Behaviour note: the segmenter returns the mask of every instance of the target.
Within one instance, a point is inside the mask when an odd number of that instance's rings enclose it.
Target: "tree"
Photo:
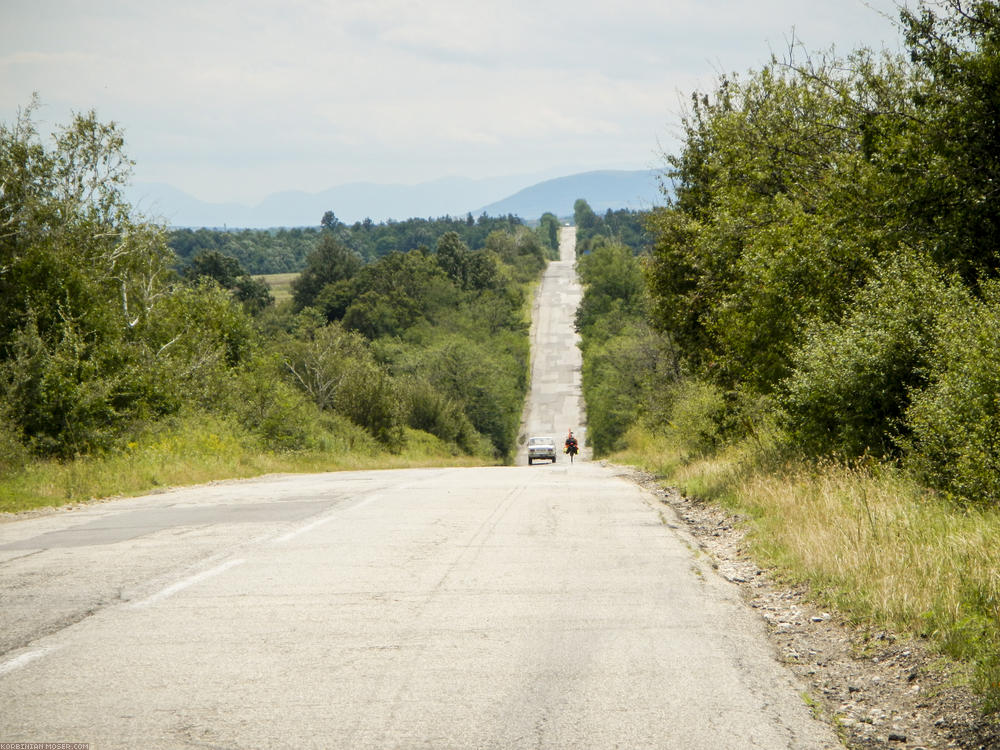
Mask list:
[[[218,251],[206,251],[195,255],[191,260],[191,264],[185,269],[184,274],[186,278],[195,279],[202,277],[212,278],[221,286],[228,289],[232,288],[236,285],[237,279],[245,273],[239,261],[232,257],[224,255]]]
[[[893,182],[901,191],[902,207],[921,232],[930,233],[937,239],[930,248],[937,262],[961,273],[968,282],[995,275],[1000,268],[996,239],[1000,234],[1000,96],[1000,5],[994,0],[941,0],[934,5],[921,1],[916,9],[902,8],[900,15],[911,60],[922,73],[911,93],[919,108],[919,116],[906,122],[901,157],[895,161],[906,168],[895,173],[907,183]]]
[[[267,283],[254,279],[246,273],[238,260],[216,251],[201,252],[193,257],[190,265],[186,268],[184,273],[187,278],[193,281],[206,278],[212,279],[225,289],[232,290],[234,298],[238,300],[249,313],[256,314],[275,302]]]
[[[578,232],[585,234],[596,226],[599,220],[597,216],[585,199],[581,198],[575,201],[574,206],[574,222]]]
[[[540,219],[538,229],[538,234],[550,252],[550,257],[557,258],[559,247],[559,228],[560,226],[558,218],[550,212],[545,212]]]
[[[739,388],[766,395],[788,374],[790,359],[811,319],[835,320],[854,291],[869,277],[879,260],[902,242],[921,247],[884,185],[882,149],[891,148],[898,123],[913,115],[907,95],[912,76],[892,57],[880,59],[862,50],[847,60],[823,59],[800,66],[775,61],[744,78],[722,77],[713,96],[694,96],[691,114],[685,120],[686,145],[681,155],[670,159],[677,196],[670,206],[653,213],[649,225],[656,239],[648,268],[656,323],[675,337],[705,377],[726,389]],[[876,125],[883,135],[873,141],[871,134]]]
[[[319,239],[316,249],[308,256],[306,267],[297,279],[292,282],[294,308],[298,311],[314,304],[317,297],[326,285],[353,278],[363,266],[361,259],[329,232],[324,232]]]
[[[581,281],[586,290],[584,298],[576,312],[575,323],[577,330],[581,331],[593,325],[613,309],[630,318],[642,317],[644,310],[645,285],[639,262],[625,245],[608,242],[603,243],[589,254],[580,258],[578,266]]]
[[[74,116],[69,124],[55,131],[50,146],[42,141],[32,121],[35,99],[11,126],[0,125],[0,379],[0,411],[18,425],[24,437],[37,451],[64,456],[107,445],[124,426],[148,411],[158,409],[156,389],[150,390],[145,375],[146,347],[141,335],[160,302],[169,294],[171,256],[161,229],[136,218],[121,194],[130,177],[131,163],[124,153],[124,138],[116,123],[100,123],[94,112]]]
[[[468,278],[470,270],[470,252],[467,246],[462,241],[457,232],[450,231],[442,235],[437,244],[436,251],[438,263],[445,272],[450,277],[463,289],[468,287]]]

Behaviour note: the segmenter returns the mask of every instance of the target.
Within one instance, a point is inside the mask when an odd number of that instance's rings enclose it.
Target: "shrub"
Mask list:
[[[984,284],[982,299],[947,308],[939,318],[936,343],[930,365],[930,385],[915,395],[906,417],[913,436],[908,444],[908,463],[926,484],[963,499],[994,504],[1000,502],[1000,283],[994,281]]]
[[[669,405],[666,410],[667,421],[664,427],[670,439],[683,452],[685,460],[710,455],[720,444],[723,433],[723,424],[727,411],[724,394],[714,385],[691,378],[686,378],[677,381],[664,396]]]
[[[964,297],[961,291],[946,284],[940,274],[929,263],[910,255],[899,255],[884,265],[855,297],[842,321],[814,323],[808,331],[804,345],[793,354],[793,372],[784,384],[783,400],[787,426],[796,446],[814,455],[833,453],[846,457],[898,455],[906,427],[903,417],[912,395],[925,385],[938,310],[952,308]]]
[[[406,424],[411,428],[429,433],[446,442],[454,444],[467,453],[473,454],[478,450],[480,437],[458,402],[442,394],[424,379],[411,379],[405,382],[402,391],[402,399]]]

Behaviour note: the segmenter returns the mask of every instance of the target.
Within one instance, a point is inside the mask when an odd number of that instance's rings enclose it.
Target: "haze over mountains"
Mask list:
[[[317,226],[326,210],[333,211],[340,220],[349,223],[369,218],[377,222],[389,219],[401,220],[416,217],[514,214],[527,220],[536,219],[548,210],[562,217],[572,216],[574,201],[584,197],[596,213],[621,209],[644,210],[664,203],[656,170],[588,172],[532,183],[530,177],[518,176],[485,179],[447,178],[415,185],[393,185],[370,183],[345,184],[319,193],[289,191],[272,194],[255,206],[232,203],[210,203],[199,200],[169,185],[158,183],[139,183],[131,187],[128,198],[140,211],[173,227],[213,227],[252,228]]]

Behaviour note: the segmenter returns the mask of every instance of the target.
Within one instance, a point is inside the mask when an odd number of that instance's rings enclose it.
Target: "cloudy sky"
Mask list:
[[[43,105],[36,117],[43,133],[66,121],[71,111],[96,110],[100,119],[123,125],[137,182],[167,182],[203,200],[253,202],[279,190],[317,191],[355,181],[413,184],[448,176],[480,178],[524,174],[552,177],[595,169],[637,169],[662,166],[662,151],[674,151],[681,103],[693,89],[709,89],[717,73],[758,68],[772,52],[782,53],[793,33],[808,49],[899,48],[894,0],[581,0],[173,0],[167,4],[133,0],[0,0],[0,120],[9,124],[36,91]]]

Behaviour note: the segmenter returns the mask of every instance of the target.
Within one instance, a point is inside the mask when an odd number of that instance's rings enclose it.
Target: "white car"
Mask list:
[[[557,454],[555,442],[553,438],[549,437],[531,437],[528,441],[528,462],[530,466],[536,460],[547,459],[555,463]]]

